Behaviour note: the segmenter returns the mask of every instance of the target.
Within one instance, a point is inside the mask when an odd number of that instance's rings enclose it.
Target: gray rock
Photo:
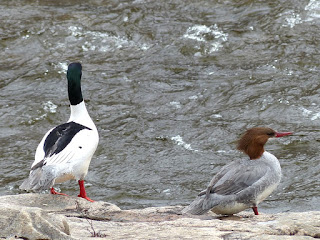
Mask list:
[[[123,210],[112,204],[104,202],[89,202],[84,199],[46,194],[23,194],[19,195],[5,196],[0,197],[0,238],[49,239],[175,239],[222,239],[226,240],[241,239],[265,240],[270,239],[283,240],[296,240],[320,238],[320,211],[295,213],[263,214],[256,216],[250,211],[241,213],[230,217],[223,217],[210,213],[201,216],[181,215],[182,206],[156,207],[141,209]]]
[[[44,210],[38,207],[32,207],[24,206],[24,204],[28,205],[27,199],[23,199],[27,202],[15,202],[13,203],[9,200],[16,200],[13,195],[12,197],[2,197],[0,205],[0,237],[11,238],[9,237],[15,238],[16,237],[28,239],[70,239],[70,231],[68,223],[66,218],[62,215],[51,213]]]

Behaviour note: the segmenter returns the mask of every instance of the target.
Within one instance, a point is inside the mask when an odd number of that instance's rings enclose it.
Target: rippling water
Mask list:
[[[246,129],[255,126],[268,126],[280,131],[295,131],[293,136],[269,141],[266,148],[280,159],[283,171],[283,179],[277,190],[261,205],[261,212],[273,212],[319,210],[320,170],[320,86],[319,75],[320,3],[314,0],[306,1],[196,1],[127,1],[115,1],[91,0],[81,4],[74,0],[38,1],[7,1],[0,2],[0,90],[0,159],[0,194],[19,194],[18,186],[27,175],[38,143],[48,129],[67,120],[69,113],[65,74],[68,63],[81,60],[83,67],[83,94],[87,102],[87,107],[98,128],[100,135],[100,144],[92,161],[86,180],[88,194],[92,199],[112,202],[123,208],[186,204],[192,201],[199,191],[204,189],[214,174],[225,164],[244,155],[235,150],[235,142]],[[69,182],[59,185],[62,192],[72,195],[78,194],[77,182]]]

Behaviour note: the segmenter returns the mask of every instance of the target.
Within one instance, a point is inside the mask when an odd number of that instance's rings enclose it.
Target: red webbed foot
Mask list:
[[[51,194],[58,195],[69,196],[67,194],[56,192],[54,188],[52,187],[50,191]]]
[[[84,180],[80,180],[78,181],[80,189],[80,195],[79,193],[78,197],[81,197],[91,202],[95,202],[93,200],[88,197],[87,196],[84,185]]]

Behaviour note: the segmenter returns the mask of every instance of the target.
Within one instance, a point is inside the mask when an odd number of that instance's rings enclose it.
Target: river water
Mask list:
[[[28,173],[37,146],[45,132],[54,126],[66,121],[69,116],[69,105],[67,95],[66,69],[69,62],[79,61],[83,64],[82,87],[88,110],[98,129],[100,136],[100,143],[91,163],[86,182],[88,196],[93,199],[111,202],[125,209],[190,203],[200,191],[204,189],[215,173],[225,164],[235,159],[247,157],[236,150],[236,141],[246,129],[256,126],[267,126],[279,131],[294,131],[294,135],[269,141],[265,148],[278,157],[282,166],[283,178],[277,190],[260,205],[260,212],[277,212],[319,210],[320,196],[320,80],[319,76],[320,22],[320,3],[314,0],[290,1],[233,1],[183,0],[163,1],[129,0],[117,1],[90,0],[81,4],[76,0],[11,1],[0,1],[0,160],[0,195],[19,194],[19,186]],[[57,186],[58,190],[74,196],[78,194],[78,186],[74,180]]]

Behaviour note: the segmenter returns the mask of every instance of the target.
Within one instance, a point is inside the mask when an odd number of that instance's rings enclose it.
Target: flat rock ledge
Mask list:
[[[241,213],[230,217],[223,217],[210,213],[201,216],[181,215],[182,206],[154,207],[142,209],[122,210],[115,205],[99,201],[92,203],[80,198],[43,194],[19,194],[0,197],[0,239],[7,239],[203,239],[218,240],[248,239],[261,240],[270,239],[274,240],[299,239],[309,239],[320,238],[320,211],[271,214],[263,214],[256,216],[250,211]]]

